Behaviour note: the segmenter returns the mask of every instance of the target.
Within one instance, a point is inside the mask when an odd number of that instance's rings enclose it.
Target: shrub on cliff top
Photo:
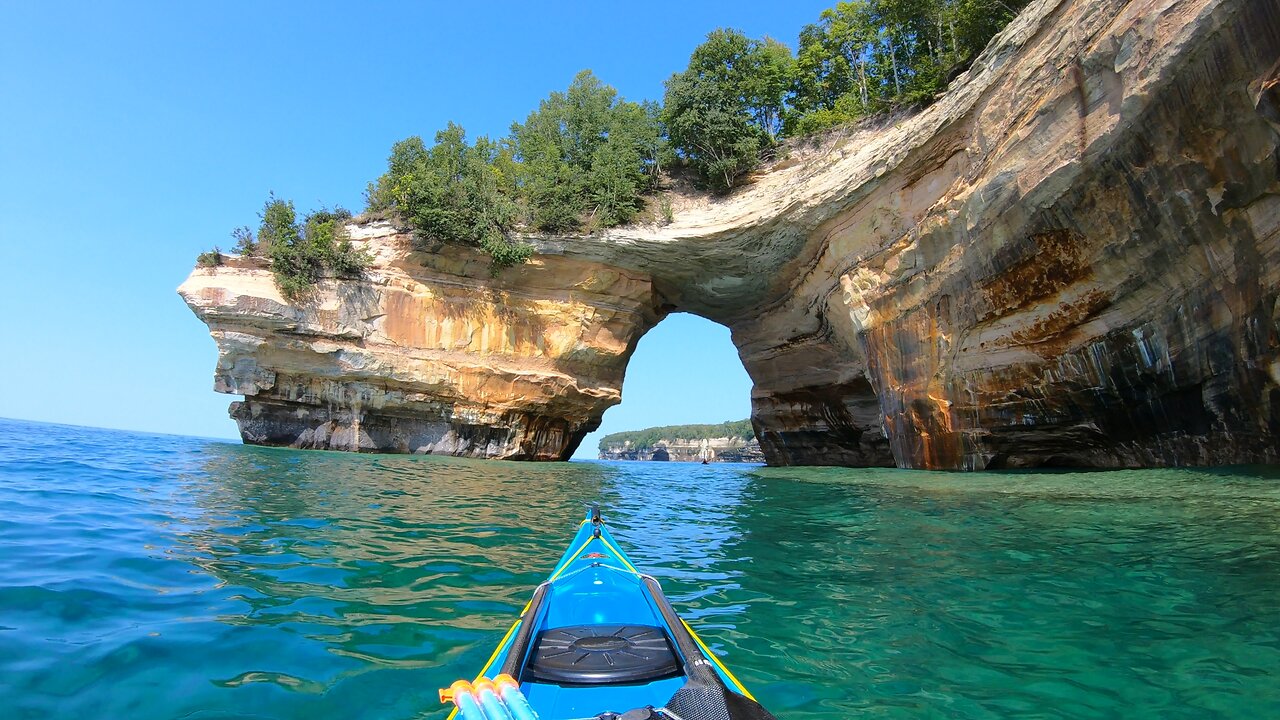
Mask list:
[[[405,218],[425,241],[461,242],[479,247],[492,255],[492,272],[523,262],[532,249],[511,237],[519,210],[512,199],[514,184],[509,148],[482,136],[469,145],[462,127],[450,122],[446,129],[435,134],[435,144],[430,149],[416,136],[396,143],[388,160],[388,170],[370,189],[368,200],[370,210],[394,210]]]
[[[291,301],[300,299],[322,278],[329,274],[344,277],[358,276],[372,260],[365,251],[356,249],[352,244],[345,224],[353,215],[341,207],[331,210],[324,208],[310,212],[299,222],[293,202],[280,199],[270,194],[260,215],[261,221],[256,237],[247,227],[239,228],[232,233],[237,240],[237,249],[243,253],[267,258],[279,289],[284,296]]]
[[[215,246],[211,251],[200,253],[197,258],[197,263],[200,267],[211,268],[223,265],[223,258],[219,246]]]

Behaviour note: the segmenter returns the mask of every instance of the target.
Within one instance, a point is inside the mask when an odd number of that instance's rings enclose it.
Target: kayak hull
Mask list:
[[[583,522],[546,582],[542,583],[476,678],[493,677],[502,672],[514,678],[540,720],[575,720],[604,717],[642,709],[679,708],[685,713],[726,720],[772,720],[773,716],[759,706],[736,678],[707,650],[688,625],[676,615],[656,580],[639,572],[593,510]],[[712,698],[713,708],[704,708],[704,697],[724,695],[724,700]],[[639,717],[668,717],[660,712]]]

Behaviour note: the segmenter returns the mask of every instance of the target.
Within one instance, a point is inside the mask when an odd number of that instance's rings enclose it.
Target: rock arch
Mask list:
[[[914,115],[800,145],[727,199],[681,198],[672,225],[631,227],[586,238],[537,238],[534,262],[490,280],[484,258],[462,247],[412,254],[402,233],[382,222],[352,228],[379,258],[366,280],[325,283],[313,300],[297,308],[281,301],[264,269],[239,259],[222,268],[195,270],[180,291],[219,342],[216,389],[247,397],[232,409],[247,442],[536,459],[566,458],[620,395],[622,373],[638,339],[670,310],[688,311],[727,326],[753,383],[753,420],[769,463],[867,465],[963,469],[1061,464],[1123,466],[1275,461],[1280,453],[1280,138],[1272,89],[1280,83],[1280,6],[1244,0],[1041,0],[1034,2],[932,106]]]

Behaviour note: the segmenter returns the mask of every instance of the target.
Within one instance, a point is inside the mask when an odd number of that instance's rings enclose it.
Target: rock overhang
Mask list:
[[[623,228],[584,238],[531,237],[538,250],[530,264],[488,279],[486,258],[463,247],[413,254],[402,231],[377,222],[353,227],[353,238],[374,250],[375,264],[364,280],[323,282],[315,303],[293,308],[269,288],[269,272],[250,263],[194,272],[181,292],[220,342],[219,388],[247,395],[241,414],[260,408],[253,442],[542,459],[565,458],[621,394],[621,379],[636,341],[670,311],[691,312],[728,326],[753,384],[753,418],[765,455],[774,464],[891,465],[955,469],[1041,465],[1124,466],[1274,461],[1280,420],[1276,297],[1280,282],[1280,198],[1274,94],[1280,50],[1280,8],[1244,0],[1041,0],[1028,7],[934,105],[890,125],[870,124],[804,147],[726,198],[688,200],[670,225]]]

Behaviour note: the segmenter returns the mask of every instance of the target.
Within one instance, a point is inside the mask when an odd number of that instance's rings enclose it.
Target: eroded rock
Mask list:
[[[410,252],[409,237],[385,222],[352,227],[355,241],[374,251],[375,263],[362,280],[325,280],[308,299],[291,306],[278,294],[270,273],[261,263],[233,257],[224,267],[195,270],[178,292],[208,325],[220,351],[214,389],[246,397],[230,409],[246,443],[375,452],[413,452],[531,460],[564,459],[595,426],[606,408],[619,402],[623,370],[637,339],[657,321],[648,277],[569,258],[544,256],[494,282],[485,257],[467,248],[444,247],[432,254]]]
[[[753,384],[753,422],[768,462],[965,469],[1049,465],[1107,467],[1276,461],[1280,450],[1280,120],[1280,5],[1252,0],[1042,0],[1029,6],[931,107],[900,121],[864,127],[803,147],[727,199],[682,198],[671,226],[622,228],[589,238],[537,238],[534,262],[490,280],[482,257],[460,247],[409,254],[407,238],[385,223],[356,227],[356,238],[377,251],[378,261],[364,281],[326,281],[313,301],[296,308],[282,302],[264,269],[240,260],[225,269],[196,269],[180,290],[220,344],[215,387],[247,398],[233,412],[247,441],[313,447],[542,459],[565,458],[619,396],[623,371],[638,338],[669,311],[690,311],[728,326]]]

